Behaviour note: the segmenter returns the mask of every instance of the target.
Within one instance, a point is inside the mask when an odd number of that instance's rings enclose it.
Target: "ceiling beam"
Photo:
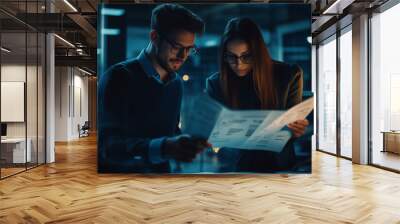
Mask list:
[[[92,70],[95,71],[97,70],[97,61],[95,57],[87,56],[55,56],[55,65],[58,66],[74,66],[87,67]]]

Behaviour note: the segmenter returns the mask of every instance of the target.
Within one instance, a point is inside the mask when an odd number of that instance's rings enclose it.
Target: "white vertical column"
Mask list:
[[[352,106],[353,110],[352,111],[352,159],[354,163],[361,164],[368,164],[368,15],[361,15],[360,17],[353,19],[352,29],[353,33],[352,38],[353,51],[352,60],[352,71],[353,75],[352,80],[352,93],[353,97]]]
[[[55,129],[55,45],[54,34],[50,33],[46,35],[46,86],[46,131],[46,163],[50,163],[55,162],[55,147],[54,143]],[[54,7],[51,3],[51,1],[46,1],[47,12],[54,12]]]
[[[46,163],[50,163],[55,161],[55,150],[54,146],[55,126],[55,57],[54,50],[55,46],[54,41],[54,34],[47,34],[46,41],[46,45],[47,50],[46,55],[47,59],[47,65],[46,69],[47,69],[46,75],[47,90],[46,94],[47,100],[47,106],[46,110],[47,114],[46,121],[47,121],[46,132],[46,141],[47,145],[46,152]]]

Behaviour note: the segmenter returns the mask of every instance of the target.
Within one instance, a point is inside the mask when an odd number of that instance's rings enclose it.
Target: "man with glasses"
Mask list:
[[[114,65],[101,77],[99,84],[99,164],[98,168],[99,172],[147,172],[154,173],[170,171],[168,159],[188,162],[193,160],[202,150],[211,145],[204,139],[200,139],[187,135],[182,135],[178,127],[179,121],[182,96],[182,82],[176,73],[191,54],[195,54],[197,50],[194,44],[196,35],[201,35],[204,31],[204,22],[195,14],[182,6],[174,4],[162,4],[153,9],[151,20],[150,42],[146,48],[141,51],[137,57]]]

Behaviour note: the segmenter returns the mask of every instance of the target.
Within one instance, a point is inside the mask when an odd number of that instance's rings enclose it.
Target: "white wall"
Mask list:
[[[69,95],[68,97],[69,78],[68,74],[69,68],[65,67],[56,67],[55,70],[55,141],[68,141],[68,116],[69,118],[68,110],[69,104],[68,106]]]
[[[84,76],[84,74],[77,69],[72,67],[56,67],[55,104],[55,116],[56,124],[55,141],[67,141],[79,138],[78,128],[78,124],[83,125],[88,119],[88,77]]]
[[[25,78],[26,72],[25,64],[7,64],[1,66],[1,81],[17,81],[26,82]],[[23,122],[9,122],[11,123],[7,123],[7,137],[25,137],[25,123]],[[1,110],[5,110],[7,108],[1,108]],[[29,66],[27,70],[30,70]]]
[[[36,81],[30,76],[36,76],[36,66],[29,66],[25,67],[25,64],[21,65],[22,64],[5,64],[1,66],[1,81],[7,82],[10,81],[26,82],[25,78],[27,70],[28,77],[28,81],[29,87],[27,87],[27,103],[29,108],[27,108],[28,132],[28,138],[30,133],[29,129],[30,127],[34,128],[31,130],[36,130],[36,122],[37,118],[36,111],[37,101],[36,96]],[[25,122],[7,122],[7,137],[25,137]],[[8,108],[1,108],[1,110],[5,110]],[[41,72],[41,70],[38,71]]]

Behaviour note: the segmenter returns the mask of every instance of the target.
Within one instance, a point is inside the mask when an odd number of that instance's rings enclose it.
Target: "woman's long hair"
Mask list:
[[[239,81],[227,62],[224,59],[227,49],[228,42],[239,39],[245,41],[249,47],[253,58],[252,69],[252,74],[255,90],[261,104],[261,109],[275,109],[277,106],[277,94],[274,86],[274,82],[272,72],[272,65],[273,63],[266,46],[260,30],[256,23],[247,18],[235,18],[228,21],[221,39],[219,56],[220,64],[220,80],[225,101],[232,108],[237,108],[241,105],[238,101],[238,90]]]

